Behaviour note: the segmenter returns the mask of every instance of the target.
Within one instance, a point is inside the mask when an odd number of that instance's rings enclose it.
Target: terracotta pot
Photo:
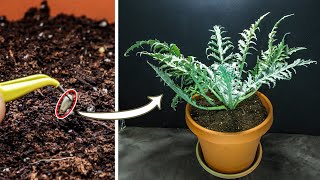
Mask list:
[[[110,22],[114,22],[115,16],[115,0],[47,0],[51,10],[51,15],[54,16],[60,13],[72,14],[76,16],[86,15],[91,18],[97,19],[101,19],[105,18]],[[27,10],[31,7],[39,7],[42,1],[43,0],[1,0],[0,15],[4,15],[10,20],[16,20],[22,17]]]
[[[205,161],[209,167],[218,172],[227,174],[238,173],[244,171],[250,167],[254,160],[261,136],[265,134],[270,128],[272,124],[273,120],[273,108],[271,103],[267,97],[258,91],[256,94],[258,95],[263,105],[268,113],[267,117],[262,123],[255,127],[245,131],[232,133],[220,132],[210,130],[203,127],[197,124],[192,118],[190,114],[191,106],[190,104],[187,104],[186,109],[186,122],[191,131],[197,136],[201,146],[202,151]]]

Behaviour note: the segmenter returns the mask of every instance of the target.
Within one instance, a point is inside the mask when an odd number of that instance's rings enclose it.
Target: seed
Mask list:
[[[73,97],[70,95],[66,95],[68,96],[65,96],[61,104],[59,111],[60,114],[65,113],[71,106],[73,102]]]

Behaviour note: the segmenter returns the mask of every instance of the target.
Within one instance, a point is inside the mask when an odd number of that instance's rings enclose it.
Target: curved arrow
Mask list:
[[[161,102],[163,94],[162,96],[162,94],[158,96],[148,96],[148,100],[149,99],[152,101],[150,103],[142,107],[131,110],[116,112],[94,112],[90,113],[88,112],[84,112],[78,111],[79,114],[83,116],[96,119],[107,120],[112,120],[127,119],[140,116],[147,113],[157,107],[161,110]]]

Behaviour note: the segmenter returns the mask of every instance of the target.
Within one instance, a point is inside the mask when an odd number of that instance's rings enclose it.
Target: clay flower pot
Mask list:
[[[273,108],[271,103],[267,97],[258,91],[257,94],[266,110],[268,114],[266,119],[262,123],[255,127],[245,131],[232,133],[224,132],[219,132],[207,129],[197,124],[192,118],[190,114],[191,106],[190,104],[187,104],[185,114],[186,112],[186,122],[191,131],[197,136],[200,144],[204,160],[208,167],[218,173],[231,174],[240,173],[247,170],[253,164],[260,142],[261,136],[265,134],[270,128],[272,124],[273,120]]]
[[[76,16],[80,16],[85,15],[91,18],[96,19],[101,19],[105,18],[110,22],[114,22],[115,18],[115,0],[79,0],[75,1],[57,0],[47,0],[51,11],[51,15],[54,16],[60,13],[72,14]],[[31,7],[39,7],[42,1],[43,0],[20,1],[22,0],[2,0],[0,8],[0,15],[5,15],[10,20],[16,20],[21,18],[27,10]]]

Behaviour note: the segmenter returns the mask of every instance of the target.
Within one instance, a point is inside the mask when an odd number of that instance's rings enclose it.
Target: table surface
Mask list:
[[[191,180],[220,179],[211,175],[202,169],[196,158],[195,150],[197,138],[187,129],[151,128],[127,127],[119,133],[119,180],[153,180],[157,179],[172,180]],[[320,136],[314,136],[294,134],[288,134],[270,133],[263,136],[261,140],[263,151],[263,156],[260,165],[250,174],[240,179],[277,180],[320,180]]]

